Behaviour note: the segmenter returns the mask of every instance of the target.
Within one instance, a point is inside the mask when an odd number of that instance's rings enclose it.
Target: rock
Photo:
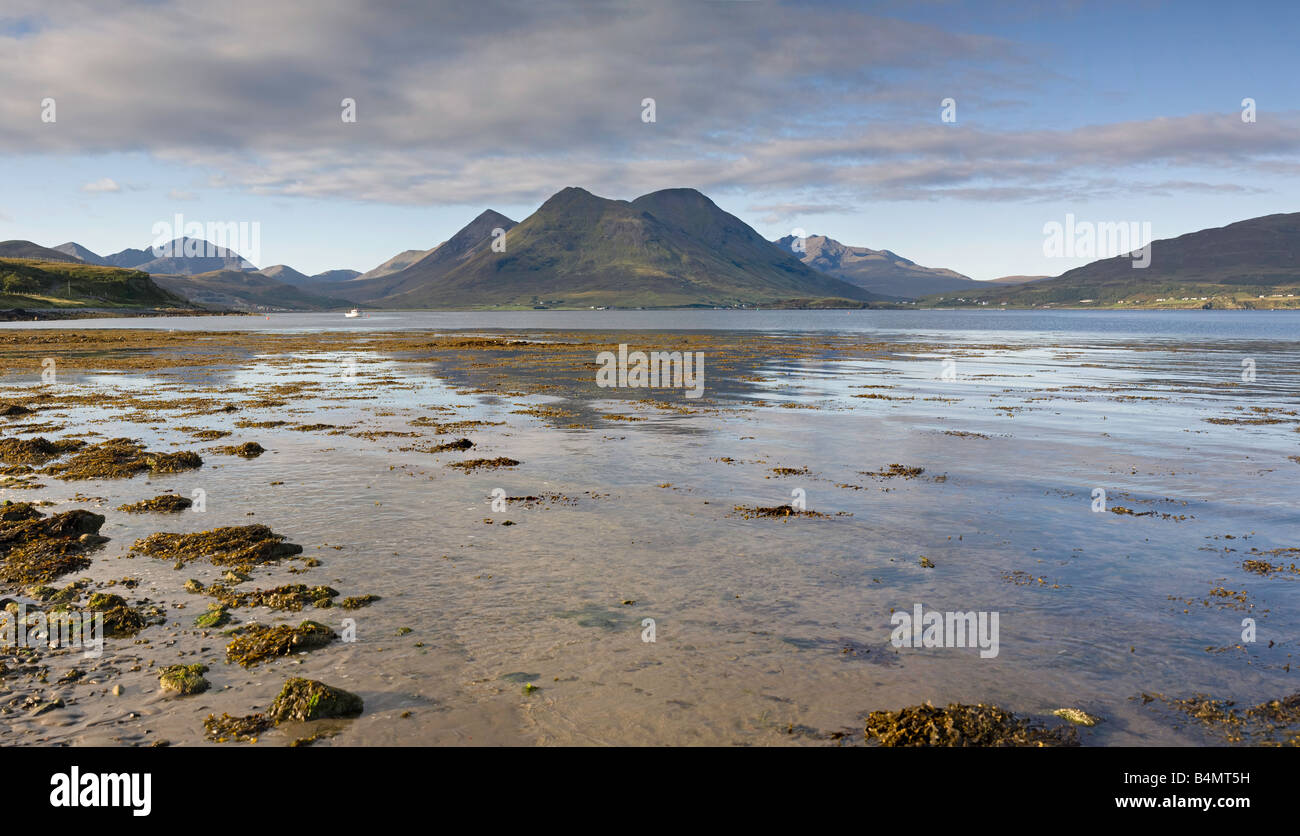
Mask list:
[[[222,626],[230,621],[230,616],[225,606],[221,604],[210,604],[206,612],[196,617],[194,621],[194,626],[202,628],[213,628]]]
[[[354,716],[363,712],[363,699],[356,694],[312,680],[294,678],[287,681],[268,711],[268,715],[276,724],[288,720],[307,721],[332,717]]]
[[[40,716],[58,708],[66,707],[64,701],[60,698],[56,698],[50,701],[38,704],[29,712],[29,716],[33,717]]]
[[[177,692],[182,696],[202,693],[208,689],[210,683],[201,675],[208,671],[207,666],[200,664],[192,665],[174,665],[163,668],[159,674],[160,685],[163,689]]]
[[[1060,708],[1050,712],[1054,715],[1062,718],[1076,725],[1081,725],[1087,727],[1095,726],[1101,719],[1076,708]]]

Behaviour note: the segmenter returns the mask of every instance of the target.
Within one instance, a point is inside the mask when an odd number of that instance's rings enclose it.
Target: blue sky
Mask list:
[[[283,262],[308,274],[334,268],[369,269],[402,249],[433,247],[487,207],[521,220],[553,192],[571,184],[623,200],[660,188],[694,186],[772,239],[800,229],[987,279],[1009,274],[1056,274],[1088,260],[1045,257],[1043,225],[1072,213],[1080,220],[1149,222],[1157,239],[1298,207],[1300,112],[1294,103],[1300,11],[1287,3],[811,3],[560,3],[446,5],[379,3],[362,9],[331,0],[307,9],[238,0],[220,8],[192,0],[60,6],[10,0],[0,19],[0,166],[0,239],[29,239],[48,246],[74,240],[100,253],[149,244],[154,224],[181,212],[190,220],[259,222],[262,267]],[[355,125],[338,118],[343,95],[359,102]],[[940,99],[957,99],[957,123],[940,123]],[[40,122],[41,100],[57,102],[57,123]],[[1257,122],[1241,122],[1241,99],[1257,101]],[[640,100],[656,98],[656,122],[642,122]]]

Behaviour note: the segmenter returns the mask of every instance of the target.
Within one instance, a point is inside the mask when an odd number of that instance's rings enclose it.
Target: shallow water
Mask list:
[[[107,514],[109,542],[85,577],[143,579],[134,595],[164,603],[170,622],[140,634],[149,643],[112,642],[87,684],[38,686],[40,694],[61,694],[68,707],[37,716],[7,715],[0,743],[200,743],[207,713],[246,714],[266,706],[286,676],[304,675],[360,693],[367,710],[358,720],[329,722],[329,744],[825,744],[829,731],[860,739],[863,713],[925,702],[985,702],[1034,716],[1073,705],[1105,719],[1083,735],[1087,744],[1192,744],[1215,740],[1134,700],[1142,692],[1215,695],[1250,704],[1291,694],[1300,574],[1251,575],[1239,566],[1252,550],[1300,547],[1300,386],[1300,315],[1283,313],[696,312],[373,315],[359,322],[334,315],[165,320],[179,329],[510,329],[510,335],[545,341],[548,328],[667,329],[689,351],[692,331],[869,333],[897,349],[854,360],[751,358],[741,374],[709,376],[704,407],[690,413],[636,402],[639,391],[557,389],[558,396],[479,392],[480,372],[451,362],[408,362],[365,347],[285,358],[272,353],[209,369],[71,374],[57,387],[181,396],[304,379],[326,384],[283,407],[138,424],[90,406],[62,410],[68,427],[202,451],[177,425],[234,430],[226,444],[255,439],[270,451],[254,461],[207,454],[201,471],[114,481],[48,482],[42,491],[0,490],[1,498],[46,499]],[[124,557],[133,541],[156,531],[190,531],[263,522],[324,562],[305,576],[262,569],[249,587],[306,581],[383,599],[362,611],[238,612],[243,621],[356,620],[358,639],[246,671],[223,661],[224,637],[188,627],[204,600],[178,590],[187,577],[215,580],[217,568]],[[893,648],[889,615],[920,603],[930,610],[999,612],[1000,654],[985,660],[973,648]],[[399,450],[422,439],[234,428],[237,419],[330,423],[360,430],[411,432],[410,420],[433,414],[439,420],[505,421],[465,432],[478,446],[465,456]],[[148,665],[206,661],[213,691],[194,697],[163,696]],[[186,495],[204,489],[207,512],[132,517],[111,509],[171,489]],[[514,411],[543,403],[645,418],[580,426]],[[747,519],[732,508],[788,504],[797,488],[825,519]],[[520,467],[463,474],[444,465],[466,456],[518,458]],[[511,496],[561,494],[568,500],[492,512],[496,487]],[[925,468],[918,478],[864,476],[895,463]],[[1093,489],[1105,489],[1107,503],[1154,516],[1093,512]],[[34,375],[9,375],[6,396],[35,389]],[[259,745],[287,744],[295,730],[275,729]],[[1209,595],[1217,587],[1246,592],[1246,604]],[[1242,643],[1244,617],[1257,619],[1257,642]],[[51,670],[80,663],[75,654],[50,655]],[[1242,359],[1254,360],[1257,379],[1242,382]],[[642,641],[644,618],[655,619],[655,642]],[[637,343],[636,331],[608,334],[607,341]],[[1276,424],[1210,423],[1263,416]]]

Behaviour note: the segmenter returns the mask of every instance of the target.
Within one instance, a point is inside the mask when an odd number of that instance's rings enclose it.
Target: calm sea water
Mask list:
[[[0,329],[142,328],[187,331],[240,330],[302,332],[345,331],[504,329],[739,331],[870,333],[938,337],[972,332],[991,339],[1004,338],[1024,341],[1068,335],[1109,339],[1199,340],[1300,339],[1300,311],[933,311],[854,310],[850,311],[735,311],[687,310],[661,311],[391,312],[373,312],[351,320],[338,313],[286,313],[250,316],[127,318],[0,323]]]

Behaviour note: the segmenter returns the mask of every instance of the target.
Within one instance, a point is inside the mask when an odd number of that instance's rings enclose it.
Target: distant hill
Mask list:
[[[311,286],[315,292],[328,292],[353,301],[367,303],[382,307],[407,307],[412,305],[408,298],[441,281],[442,277],[457,267],[470,256],[491,246],[493,229],[501,229],[508,232],[518,226],[515,221],[491,209],[481,213],[445,242],[427,251],[406,251],[424,253],[420,258],[404,268],[368,278],[364,276],[328,289],[318,283]],[[403,253],[384,263],[390,265],[402,259]]]
[[[348,269],[335,269],[316,274],[307,278],[309,282],[339,282],[348,281],[357,278],[361,275],[360,271]]]
[[[339,299],[320,296],[254,271],[220,270],[191,276],[154,276],[154,281],[167,290],[203,307],[249,311],[328,310],[348,307],[350,303]]]
[[[292,284],[304,283],[310,281],[309,277],[294,269],[285,265],[275,265],[256,271],[263,275],[281,282]]]
[[[54,250],[67,254],[84,263],[95,265],[107,266],[103,258],[87,248],[75,242],[68,242],[52,248]]]
[[[73,261],[52,261],[0,258],[0,306],[25,309],[72,308],[172,309],[192,307],[183,298],[172,294],[157,285],[148,274],[138,271],[84,264]],[[65,260],[72,257],[59,253]]]
[[[1265,216],[1151,242],[1149,266],[1136,269],[1132,255],[1103,259],[1068,271],[1059,276],[1025,284],[989,287],[944,298],[929,297],[924,302],[944,307],[972,305],[1006,305],[1010,307],[1140,307],[1255,308],[1300,307],[1300,213]]]
[[[414,264],[424,257],[432,253],[437,247],[426,250],[418,250],[412,249],[401,252],[371,270],[361,274],[356,278],[365,279],[378,278],[398,272]]]
[[[1049,275],[1014,275],[996,278],[988,281],[994,284],[1024,284],[1051,278],[1053,277]]]
[[[308,276],[286,265],[275,265],[256,272],[284,283],[307,289],[314,285],[328,286],[352,280],[360,275],[358,271],[344,269],[327,271],[312,276]]]
[[[0,241],[0,258],[34,259],[57,262],[78,262],[76,257],[55,249],[43,247],[32,242],[23,240]]]
[[[975,280],[948,269],[923,267],[888,250],[875,250],[865,247],[846,245],[822,235],[813,235],[802,239],[804,252],[796,252],[794,247],[797,240],[795,236],[786,236],[775,242],[810,267],[837,277],[865,289],[884,296],[906,299],[915,299],[928,294],[965,288],[978,284]]]
[[[476,219],[474,234],[460,234],[409,268],[374,281],[393,281],[393,292],[372,301],[376,306],[409,308],[676,307],[754,306],[796,299],[805,301],[834,298],[857,303],[878,300],[882,297],[808,267],[694,189],[668,189],[628,201],[604,199],[581,188],[569,187],[555,194],[525,220],[507,231],[504,251],[493,250],[489,226],[506,228],[501,219]]]
[[[158,251],[168,253],[163,256],[157,255],[152,247],[145,249],[127,249],[101,258],[106,265],[137,269],[153,274],[178,275],[192,275],[219,270],[243,270],[252,271],[258,269],[232,250],[217,246],[201,239],[179,238],[171,242],[168,249],[160,247]]]

